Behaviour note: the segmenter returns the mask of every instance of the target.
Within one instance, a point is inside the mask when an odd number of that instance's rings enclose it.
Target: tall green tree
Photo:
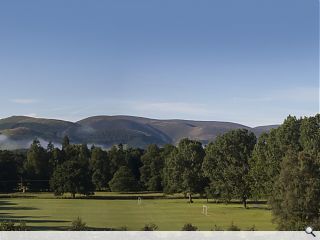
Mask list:
[[[137,181],[139,181],[140,177],[140,167],[142,167],[141,157],[143,154],[144,150],[143,150],[139,148],[131,148],[131,147],[125,150],[125,158],[126,166],[128,166],[134,175]]]
[[[261,135],[253,151],[253,156],[250,160],[250,174],[252,178],[253,195],[258,198],[261,197],[267,197],[271,196],[274,189],[274,184],[279,176],[282,160],[288,151],[306,151],[310,153],[314,156],[319,156],[320,146],[320,115],[318,114],[314,117],[306,117],[302,119],[298,119],[295,117],[289,116],[284,120],[283,124],[276,129],[271,130],[269,134],[265,133]]]
[[[281,169],[279,177],[275,183],[273,194],[270,200],[273,215],[279,230],[290,230],[294,231],[299,230],[304,230],[306,226],[312,226],[316,229],[320,227],[320,166],[316,158],[307,152],[298,152],[290,149],[286,154],[281,164]]]
[[[147,190],[152,191],[160,191],[163,189],[162,182],[164,164],[164,160],[162,156],[161,151],[156,144],[152,144],[150,145],[149,145],[145,153],[144,154],[141,158],[143,165],[140,169],[141,175],[141,182],[146,186]]]
[[[135,178],[131,170],[126,166],[123,166],[118,169],[118,170],[114,175],[110,182],[109,181],[109,185],[112,191],[117,192],[129,192],[136,191],[139,189],[137,180]]]
[[[94,147],[91,152],[90,167],[90,168],[92,172],[92,181],[95,186],[96,189],[99,190],[106,189],[108,185],[108,182],[111,180],[110,163],[107,152],[102,150],[100,147]]]
[[[247,200],[251,195],[251,181],[249,175],[249,160],[256,142],[256,138],[254,134],[245,129],[237,129],[239,130],[234,130],[218,137],[215,142],[209,144],[206,149],[206,156],[203,165],[203,170],[205,174],[210,180],[210,188],[214,191],[219,193],[220,197],[226,201],[230,201],[233,198],[241,199],[245,208],[246,208]]]
[[[301,120],[300,131],[300,143],[303,150],[315,155],[318,155],[320,152],[320,114],[315,115],[317,116],[311,117],[306,117]]]
[[[47,148],[47,152],[49,156],[49,164],[51,172],[50,176],[51,175],[52,175],[54,170],[58,165],[62,163],[64,159],[63,158],[63,151],[58,148],[53,146],[53,148],[52,148],[48,146]]]
[[[177,148],[172,151],[169,157],[165,160],[164,175],[164,187],[165,191],[171,193],[176,192],[180,192],[189,195],[189,202],[192,203],[192,194],[196,193],[200,193],[204,191],[205,183],[205,179],[201,168],[203,161],[205,153],[201,143],[197,141],[186,139],[182,139],[179,143]]]
[[[0,192],[6,192],[4,193],[13,192],[17,190],[18,184],[19,183],[22,176],[20,171],[19,168],[21,168],[21,162],[18,155],[11,151],[0,151]]]
[[[40,142],[36,139],[37,140],[34,140],[29,149],[27,153],[27,160],[25,164],[26,173],[30,183],[29,188],[33,189],[34,190],[48,190],[49,186],[50,169],[49,164],[49,158],[47,153],[45,149],[41,146]]]
[[[80,162],[72,160],[70,161],[66,161],[57,167],[56,168],[50,181],[50,185],[52,190],[54,191],[55,195],[62,195],[65,193],[70,193],[74,199],[76,194],[90,195],[93,194],[94,188],[90,174],[89,169]]]
[[[284,121],[282,125],[277,129],[277,144],[279,145],[284,157],[284,155],[288,150],[292,150],[299,151],[303,148],[301,148],[300,139],[300,133],[301,119],[297,119],[296,117],[292,116],[289,115]]]
[[[48,160],[49,176],[50,177],[52,175],[54,168],[53,155],[54,151],[55,147],[54,149],[54,144],[50,141],[47,145],[46,151]]]
[[[171,144],[166,144],[162,147],[161,151],[161,155],[163,159],[165,159],[169,157],[172,152],[175,148],[175,146]]]
[[[70,141],[68,136],[66,136],[68,135],[64,136],[62,143],[62,149],[63,149],[67,148],[70,144]]]
[[[251,190],[252,196],[256,199],[263,198],[267,199],[271,195],[274,188],[274,183],[279,175],[280,171],[280,165],[284,154],[280,147],[278,143],[277,136],[277,129],[273,129],[268,133],[263,133],[259,138],[255,146],[253,151],[252,156],[249,160],[250,169],[249,173],[251,181]]]
[[[110,162],[110,167],[111,175],[113,176],[118,169],[123,166],[127,166],[126,158],[125,155],[125,151],[122,144],[117,145],[119,146],[114,146],[109,150],[108,155]]]

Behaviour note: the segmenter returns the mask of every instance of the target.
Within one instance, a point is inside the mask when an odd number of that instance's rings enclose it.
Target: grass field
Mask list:
[[[130,230],[140,230],[146,223],[154,223],[159,226],[159,230],[180,230],[185,223],[191,223],[199,228],[199,230],[211,230],[215,224],[223,228],[230,226],[232,222],[244,231],[255,224],[256,230],[275,230],[275,226],[271,221],[271,211],[267,210],[265,205],[249,205],[249,209],[245,209],[239,204],[224,204],[206,203],[206,200],[199,199],[195,199],[193,204],[188,204],[185,199],[146,199],[142,200],[142,204],[138,205],[137,200],[75,199],[57,199],[52,197],[52,194],[44,194],[40,195],[34,195],[33,198],[20,198],[16,196],[13,198],[0,198],[0,221],[25,221],[32,230],[65,230],[71,225],[71,221],[79,216],[90,227],[100,230],[107,228],[119,228],[125,226]],[[208,205],[208,216],[201,214],[203,204]],[[116,194],[108,194],[111,196],[116,196]]]

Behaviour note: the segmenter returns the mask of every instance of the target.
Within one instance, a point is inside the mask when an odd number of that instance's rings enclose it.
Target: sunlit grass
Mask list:
[[[154,223],[159,226],[159,230],[180,230],[185,223],[191,223],[199,228],[199,230],[210,230],[216,225],[226,229],[232,222],[243,230],[246,230],[254,225],[257,230],[274,230],[275,226],[271,221],[271,211],[267,210],[265,205],[261,204],[257,205],[249,205],[249,209],[245,209],[239,204],[222,204],[208,203],[203,199],[195,199],[193,204],[189,204],[186,199],[142,199],[142,204],[139,206],[137,200],[74,199],[54,199],[51,193],[45,193],[43,194],[33,194],[39,198],[2,198],[0,201],[0,218],[3,220],[24,221],[35,230],[62,230],[67,228],[71,225],[71,221],[79,216],[86,222],[89,227],[100,229],[111,228],[119,228],[125,226],[130,230],[140,230],[146,223]],[[208,206],[208,216],[202,215],[202,207],[204,204]],[[98,196],[115,196],[118,194],[112,193],[97,193]]]

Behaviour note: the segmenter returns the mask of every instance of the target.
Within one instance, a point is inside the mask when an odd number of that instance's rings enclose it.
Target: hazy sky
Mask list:
[[[311,0],[133,0],[96,1],[64,0],[47,1],[43,0],[13,1],[0,1],[0,79],[1,83],[0,116],[25,115],[76,120],[93,115],[135,115],[156,118],[178,118],[202,120],[217,120],[237,122],[251,126],[280,123],[289,114],[300,116],[316,114],[319,110],[319,0]]]

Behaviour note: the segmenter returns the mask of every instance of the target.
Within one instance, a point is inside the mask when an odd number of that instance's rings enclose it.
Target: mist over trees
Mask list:
[[[169,145],[159,146],[152,144],[145,149],[133,148],[119,144],[107,150],[94,146],[89,149],[86,144],[78,145],[71,144],[67,135],[62,141],[62,149],[57,148],[51,142],[45,149],[40,144],[36,139],[27,151],[0,151],[0,192],[11,192],[25,190],[30,191],[51,191],[58,195],[69,194],[74,198],[77,194],[90,195],[97,191],[115,191],[119,192],[148,191],[163,192],[168,194],[181,193],[185,195],[191,204],[193,196],[200,196],[221,201],[227,203],[233,200],[239,200],[246,208],[248,199],[259,200],[267,200],[280,230],[301,230],[307,225],[320,226],[320,203],[320,113],[315,116],[297,119],[291,116],[287,117],[281,126],[263,134],[257,139],[255,135],[247,130],[243,129],[231,131],[217,137],[215,141],[203,146],[198,140],[182,139],[177,146]]]

